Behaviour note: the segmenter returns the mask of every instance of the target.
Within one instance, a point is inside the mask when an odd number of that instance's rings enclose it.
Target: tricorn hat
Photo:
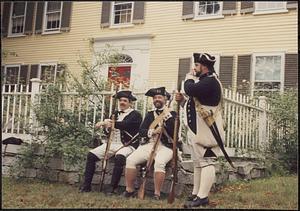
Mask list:
[[[216,62],[216,58],[215,57],[210,55],[207,53],[194,53],[193,55],[194,59],[194,63],[199,63],[208,67],[213,67],[215,62]]]
[[[115,97],[118,99],[122,98],[123,97],[127,98],[131,101],[136,101],[137,99],[137,98],[133,96],[131,91],[127,90],[123,90],[125,91],[120,91],[118,92],[114,95],[112,96]]]
[[[158,88],[152,88],[148,90],[145,94],[147,96],[155,97],[153,96],[158,95],[166,96],[168,100],[170,99],[171,95],[166,91],[165,87],[160,87]]]

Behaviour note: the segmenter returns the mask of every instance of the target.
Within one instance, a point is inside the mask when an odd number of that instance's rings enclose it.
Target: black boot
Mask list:
[[[90,152],[89,152],[87,156],[86,166],[84,176],[85,176],[83,185],[80,188],[80,192],[90,192],[91,190],[91,184],[94,173],[95,172],[96,162],[100,160],[97,156]]]
[[[117,194],[117,189],[122,175],[124,166],[126,163],[126,157],[120,154],[119,154],[115,156],[115,163],[112,175],[111,182],[111,188],[109,192],[110,195],[115,194]]]
[[[184,205],[184,208],[189,207],[191,202],[195,199],[194,198],[198,197],[197,196],[196,194],[192,194],[188,196],[186,201]]]
[[[209,204],[209,200],[208,197],[202,198],[201,200],[201,198],[197,196],[195,199],[188,204],[183,207],[186,208],[190,208],[202,206],[205,206]]]

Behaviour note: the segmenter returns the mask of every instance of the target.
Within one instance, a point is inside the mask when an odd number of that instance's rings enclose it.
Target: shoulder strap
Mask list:
[[[155,117],[154,121],[150,124],[149,129],[154,129],[158,124],[162,124],[163,119],[165,115],[166,114],[170,112],[169,108],[167,107],[165,107],[162,113],[156,117],[155,116],[156,112],[155,114],[155,111],[153,111],[154,113],[154,117]]]

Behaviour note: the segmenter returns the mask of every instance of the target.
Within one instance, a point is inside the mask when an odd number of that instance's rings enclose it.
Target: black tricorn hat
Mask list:
[[[137,98],[133,96],[131,91],[127,90],[123,90],[125,91],[120,91],[118,92],[114,95],[112,96],[115,97],[118,99],[122,98],[123,97],[127,98],[131,101],[136,101],[137,99]]]
[[[157,88],[152,88],[148,90],[145,94],[147,96],[155,97],[153,96],[158,95],[166,96],[168,100],[169,100],[171,96],[170,95],[165,89],[165,87],[161,87]]]
[[[216,62],[216,58],[215,57],[210,55],[207,53],[194,53],[193,55],[194,59],[194,63],[199,63],[208,67],[213,67],[215,62]]]

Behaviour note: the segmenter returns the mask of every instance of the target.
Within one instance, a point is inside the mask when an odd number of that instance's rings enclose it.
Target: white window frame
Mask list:
[[[287,3],[286,1],[282,1],[282,2],[284,6],[284,8],[272,9],[267,8],[265,9],[259,9],[259,4],[263,2],[253,2],[255,3],[254,6],[255,9],[253,15],[267,14],[278,13],[284,13],[288,12],[287,7]],[[269,1],[268,3],[270,3]]]
[[[195,1],[194,4],[194,19],[192,20],[200,20],[215,19],[224,18],[224,16],[222,12],[223,10],[223,1],[218,1],[220,6],[220,10],[219,14],[202,15],[198,15],[199,11],[199,1]]]
[[[118,4],[123,4],[127,3],[126,4],[130,3],[132,4],[132,8],[131,19],[129,23],[122,23],[116,24],[114,23],[115,19],[115,10],[114,10],[116,3],[114,2],[116,1],[112,2],[112,6],[111,8],[110,15],[111,19],[110,17],[111,22],[110,24],[110,28],[115,28],[128,27],[133,26],[134,4],[134,2],[132,1],[117,3]]]
[[[42,79],[41,80],[42,70],[42,66],[55,66],[54,77],[54,81],[50,83],[56,83],[54,82],[56,82],[57,72],[57,62],[42,62],[39,64],[38,73],[38,77],[41,81]],[[49,84],[49,83],[43,82],[41,83],[45,84]]]
[[[27,1],[25,1],[24,15],[22,16],[24,16],[23,23],[23,32],[21,33],[12,33],[12,29],[13,23],[12,19],[13,17],[12,15],[13,11],[13,7],[15,3],[16,2],[13,2],[11,3],[10,12],[9,24],[8,37],[16,37],[25,36],[24,32],[25,32],[26,15],[27,11]]]
[[[259,89],[256,90],[254,86],[255,82],[257,82],[261,82],[258,80],[256,81],[255,78],[255,71],[256,57],[259,56],[280,56],[281,58],[281,65],[280,80],[277,81],[280,82],[280,86],[279,90],[281,94],[284,90],[284,76],[285,68],[284,70],[285,64],[285,53],[281,52],[276,52],[272,53],[268,52],[269,53],[253,53],[252,55],[252,59],[251,78],[251,96],[253,96],[254,92],[257,91],[266,91],[270,92],[274,91],[278,91],[278,89],[269,89],[265,90]],[[272,82],[272,81],[271,79],[270,82]],[[264,82],[264,81],[260,81],[262,82]],[[274,82],[275,82],[275,80],[273,81]]]
[[[60,15],[59,28],[52,29],[48,29],[46,28],[47,26],[47,16],[46,12],[47,14],[48,1],[46,1],[44,7],[43,23],[43,34],[47,34],[60,33],[61,25],[62,17],[63,1],[59,1],[61,2]]]
[[[20,83],[20,78],[21,64],[11,64],[3,66],[5,67],[4,73],[5,75],[3,85],[16,85],[14,84],[6,84],[7,70],[7,68],[14,67],[18,67],[18,74],[17,83],[15,84],[19,85]]]

